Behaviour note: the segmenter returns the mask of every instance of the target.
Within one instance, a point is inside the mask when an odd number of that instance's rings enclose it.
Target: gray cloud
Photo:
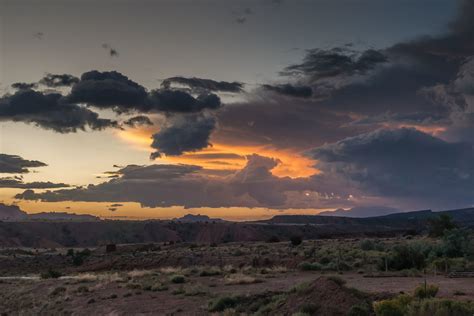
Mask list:
[[[160,89],[153,90],[148,93],[145,88],[117,71],[106,72],[91,71],[83,74],[79,82],[73,85],[70,94],[66,98],[71,102],[82,103],[99,108],[109,108],[119,113],[126,112],[139,112],[143,113],[158,112],[167,112],[171,113],[176,112],[198,112],[208,109],[216,109],[221,106],[221,102],[218,96],[214,94],[201,94],[195,97],[188,93],[180,90]]]
[[[474,201],[472,194],[474,187],[474,147],[466,143],[450,143],[416,130],[406,128],[394,130],[379,130],[369,133],[345,139],[335,143],[322,146],[311,151],[309,155],[318,160],[318,166],[325,174],[334,174],[359,184],[367,194],[396,198],[414,203],[422,201],[422,205],[436,207],[453,207],[471,205]]]
[[[79,82],[79,78],[69,74],[51,74],[49,73],[39,81],[39,83],[48,87],[54,88],[59,87],[68,87]]]
[[[93,130],[101,130],[110,127],[118,127],[117,122],[107,119],[99,118],[98,114],[88,109],[69,102],[63,98],[62,94],[54,93],[46,94],[31,90],[20,90],[12,95],[6,95],[0,98],[0,121],[9,121],[31,123],[43,128],[53,130],[60,133],[76,132],[78,130],[84,130],[88,127]]]
[[[26,160],[19,156],[0,153],[0,173],[28,173],[30,168],[34,168],[48,166],[44,163],[39,161],[33,160]]]
[[[60,188],[69,187],[70,185],[63,183],[55,183],[47,181],[48,182],[25,182],[19,177],[4,177],[0,179],[0,188],[9,188],[32,189],[45,189]]]
[[[302,86],[289,84],[273,85],[266,84],[261,87],[266,90],[278,93],[279,94],[286,96],[295,97],[308,98],[312,96],[312,88],[308,86]]]
[[[306,149],[329,142],[334,142],[343,138],[371,130],[371,127],[349,125],[353,120],[350,115],[343,113],[335,113],[329,108],[320,107],[315,100],[300,98],[293,98],[290,103],[288,98],[278,94],[272,95],[267,95],[263,98],[257,95],[245,102],[239,103],[224,107],[217,113],[219,128],[212,134],[215,142],[243,145],[259,145],[272,146],[278,148],[287,148]]]
[[[134,127],[146,125],[153,125],[153,122],[146,116],[140,115],[131,118],[125,121],[124,120],[124,124],[130,126],[130,127]]]
[[[350,49],[346,47],[338,47],[326,50],[322,49],[315,49],[309,50],[302,63],[288,66],[281,74],[286,76],[291,75],[302,75],[309,78],[313,81],[339,76],[350,76],[364,74],[371,70],[380,64],[387,62],[387,58],[383,52],[371,49],[365,51],[361,53]]]
[[[279,162],[278,160],[257,155],[249,155],[247,159],[247,166],[235,173],[216,173],[212,170],[190,165],[155,165],[143,166],[131,165],[118,170],[120,177],[98,185],[90,185],[84,188],[67,189],[37,193],[32,190],[27,190],[15,197],[19,199],[51,201],[92,201],[115,202],[137,202],[149,207],[163,206],[210,207],[240,206],[245,207],[284,207],[289,203],[294,203],[287,199],[286,191],[300,189],[301,185],[299,181],[288,178],[278,178],[269,173]],[[293,199],[299,203],[301,199]]]
[[[16,82],[11,85],[12,88],[19,90],[24,90],[33,89],[37,87],[37,85],[36,83],[32,83]]]
[[[181,115],[170,117],[160,131],[152,136],[153,140],[151,147],[157,150],[151,157],[153,159],[159,157],[163,154],[172,156],[179,155],[185,152],[190,152],[205,148],[210,146],[209,140],[211,132],[216,128],[216,119],[210,115],[200,115]]]
[[[119,111],[128,111],[138,109],[146,104],[147,93],[145,88],[120,73],[115,71],[105,72],[100,72],[94,70],[82,74],[80,81],[72,86],[71,93],[66,97],[70,102],[81,103],[85,103],[100,108],[112,108]]]
[[[239,24],[243,24],[247,21],[248,17],[252,15],[253,14],[253,10],[251,8],[247,7],[245,8],[231,11],[234,18],[234,21]]]
[[[102,48],[106,50],[108,53],[110,57],[118,57],[119,55],[118,51],[114,48],[112,48],[109,44],[105,43],[103,45],[102,43]]]
[[[178,76],[165,79],[161,84],[163,88],[169,89],[173,83],[183,85],[189,87],[194,90],[198,92],[206,91],[217,92],[222,92],[239,93],[243,91],[244,84],[240,82],[235,82],[217,81],[209,79],[197,78],[196,77],[188,78]]]
[[[216,110],[222,106],[220,98],[214,94],[202,94],[195,98],[191,95],[183,91],[164,89],[160,89],[151,91],[149,97],[145,110],[152,111],[159,111],[172,113],[175,112],[185,113],[196,112],[200,112],[206,109]]]

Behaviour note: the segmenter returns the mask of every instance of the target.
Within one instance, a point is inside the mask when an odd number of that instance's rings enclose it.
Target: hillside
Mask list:
[[[111,243],[143,243],[171,241],[176,242],[213,243],[256,241],[266,241],[271,239],[288,240],[293,236],[297,235],[307,239],[370,236],[393,236],[407,234],[416,234],[426,231],[428,220],[442,213],[448,213],[458,225],[465,227],[474,227],[474,208],[441,212],[433,212],[429,210],[395,214],[366,218],[355,218],[313,215],[280,215],[268,220],[243,223],[207,220],[202,221],[203,217],[198,217],[199,221],[115,221],[105,220],[99,221],[92,217],[81,217],[82,220],[67,220],[63,219],[54,221],[27,220],[8,222],[0,222],[0,247],[54,247],[93,246]]]

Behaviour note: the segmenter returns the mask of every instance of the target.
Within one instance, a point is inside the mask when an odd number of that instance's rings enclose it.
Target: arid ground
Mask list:
[[[210,314],[241,315],[292,315],[299,312],[303,315],[345,315],[361,306],[366,309],[366,315],[373,315],[372,302],[393,298],[402,293],[411,295],[420,284],[436,285],[439,289],[436,298],[465,302],[474,301],[474,283],[472,278],[464,277],[455,278],[431,266],[423,270],[384,271],[380,266],[380,261],[385,253],[381,245],[385,248],[409,242],[437,243],[422,236],[414,240],[404,238],[368,239],[308,240],[296,245],[286,242],[268,242],[213,244],[166,243],[130,245],[117,245],[117,250],[106,253],[104,246],[93,249],[3,249],[0,253],[0,309],[4,315],[131,315],[142,314],[165,315],[206,315]],[[378,245],[378,249],[367,246],[371,243]],[[454,270],[454,263],[450,263],[450,271]]]

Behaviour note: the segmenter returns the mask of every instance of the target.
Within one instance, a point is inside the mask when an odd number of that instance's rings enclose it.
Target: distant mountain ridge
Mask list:
[[[398,224],[402,226],[408,223],[418,222],[422,222],[442,214],[448,214],[457,222],[463,226],[474,226],[474,208],[466,208],[462,209],[435,212],[431,210],[426,210],[406,212],[399,212],[381,216],[363,217],[332,216],[316,215],[277,215],[268,220],[261,221],[259,222],[266,223],[291,224],[326,224],[324,225],[333,224],[380,224],[385,223],[393,226]]]
[[[184,222],[192,223],[205,222],[222,222],[223,220],[219,218],[210,218],[210,217],[206,215],[196,214],[198,215],[191,214],[187,214],[179,218],[174,218],[173,221]]]
[[[359,218],[311,215],[280,215],[268,220],[247,222],[213,221],[204,216],[185,216],[185,219],[200,220],[196,222],[188,221],[158,220],[136,221],[102,220],[93,221],[75,220],[17,220],[0,222],[0,247],[85,247],[103,245],[111,243],[124,244],[131,243],[176,242],[205,243],[242,242],[251,241],[267,241],[276,237],[282,241],[288,241],[293,236],[300,236],[304,239],[359,237],[384,237],[419,234],[427,232],[429,219],[447,212],[459,226],[474,228],[474,208],[439,212],[433,212],[429,210],[391,214],[377,217]]]
[[[353,217],[358,218],[371,217],[387,215],[397,213],[403,212],[398,209],[389,207],[369,206],[371,207],[356,207],[349,209],[338,209],[334,211],[327,211],[319,213],[318,215],[325,216],[334,216]]]
[[[86,221],[100,221],[100,218],[92,215],[86,214],[80,214],[60,212],[45,212],[33,214],[28,214],[15,205],[7,205],[0,202],[0,221],[14,222],[21,221]]]

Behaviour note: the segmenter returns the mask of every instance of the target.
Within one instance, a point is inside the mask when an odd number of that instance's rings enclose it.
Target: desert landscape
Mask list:
[[[437,213],[427,211],[392,214],[387,216],[351,219],[344,217],[318,216],[275,217],[267,221],[234,223],[190,215],[170,221],[131,222],[115,221],[64,221],[38,220],[0,223],[2,239],[0,253],[0,308],[5,315],[33,315],[42,314],[81,315],[90,314],[113,315],[143,314],[188,315],[430,315],[470,315],[474,309],[474,248],[472,231],[474,208]],[[100,231],[104,234],[93,238],[93,232]]]

